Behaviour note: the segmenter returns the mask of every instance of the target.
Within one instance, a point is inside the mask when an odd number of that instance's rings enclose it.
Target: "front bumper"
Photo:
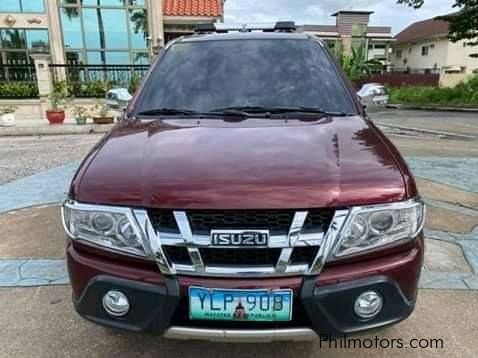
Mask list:
[[[68,246],[68,267],[73,289],[73,302],[78,313],[85,318],[102,325],[133,331],[146,331],[176,339],[205,339],[215,341],[241,341],[311,340],[322,334],[333,336],[352,333],[395,323],[407,318],[413,311],[416,297],[419,275],[423,260],[423,238],[419,237],[413,246],[406,251],[364,262],[324,268],[320,277],[297,277],[253,279],[226,279],[178,276],[169,278],[162,275],[153,267],[130,265],[112,259],[100,258]],[[294,293],[294,303],[293,321],[279,324],[235,323],[191,321],[187,316],[187,289],[191,284],[214,288],[239,288],[243,289],[266,288],[291,288]],[[384,307],[377,317],[368,321],[360,320],[353,311],[353,304],[359,294],[370,289],[381,293],[384,299]],[[102,306],[102,297],[110,290],[118,290],[127,295],[131,303],[131,309],[125,317],[117,318],[109,316]]]

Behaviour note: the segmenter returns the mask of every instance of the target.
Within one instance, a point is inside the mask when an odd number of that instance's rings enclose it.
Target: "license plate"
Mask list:
[[[292,290],[288,289],[282,290],[242,290],[210,289],[198,287],[189,287],[189,305],[190,319],[195,320],[243,321],[261,321],[265,322],[288,321],[292,320],[292,305],[293,297]]]
[[[269,238],[269,231],[265,230],[255,230],[251,231],[235,230],[211,230],[211,245],[218,247],[267,247]]]

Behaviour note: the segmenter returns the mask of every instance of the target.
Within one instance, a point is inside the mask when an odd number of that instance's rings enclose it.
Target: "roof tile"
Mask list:
[[[425,39],[442,35],[448,35],[449,31],[449,23],[441,20],[430,19],[414,23],[395,36],[397,43],[402,43],[413,42],[418,40]]]
[[[163,11],[165,16],[198,16],[215,17],[219,17],[223,15],[223,0],[163,0]]]

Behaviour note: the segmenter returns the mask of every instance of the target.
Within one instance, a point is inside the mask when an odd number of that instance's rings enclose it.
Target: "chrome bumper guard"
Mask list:
[[[253,343],[261,343],[277,341],[309,341],[318,339],[318,335],[313,330],[309,328],[279,329],[251,330],[207,329],[183,327],[178,327],[172,326],[165,332],[164,337],[169,339],[192,340],[205,340],[217,342],[230,342]]]

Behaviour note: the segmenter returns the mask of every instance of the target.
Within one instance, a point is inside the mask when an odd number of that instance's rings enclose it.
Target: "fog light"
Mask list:
[[[127,314],[130,308],[130,305],[126,295],[121,292],[117,291],[108,291],[103,298],[103,306],[107,313],[115,317],[121,317]]]
[[[360,318],[365,319],[370,319],[375,317],[381,310],[383,306],[383,300],[380,294],[376,292],[372,291],[368,291],[361,294],[356,300],[354,306],[354,311]]]

